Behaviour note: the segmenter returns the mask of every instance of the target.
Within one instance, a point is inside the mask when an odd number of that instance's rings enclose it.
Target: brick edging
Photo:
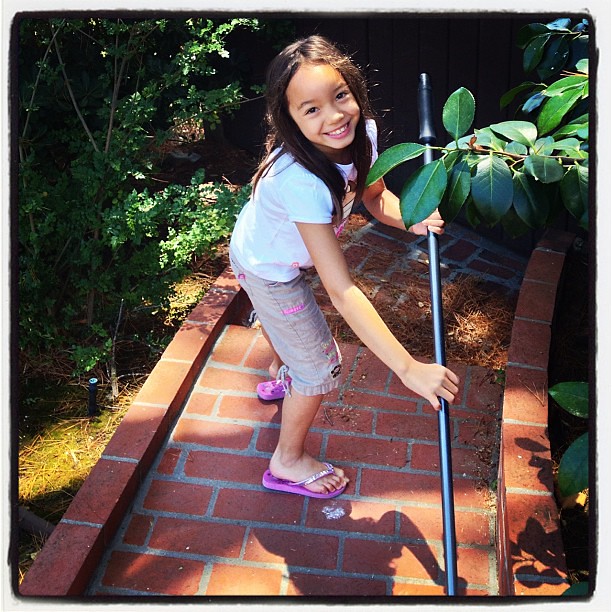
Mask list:
[[[62,518],[36,558],[19,587],[19,595],[29,597],[58,597],[83,595],[107,546],[111,541],[154,459],[211,349],[225,326],[239,318],[249,303],[229,267],[217,279],[175,335],[134,400],[105,449],[102,456],[85,480]]]
[[[548,230],[531,255],[520,290],[508,353],[502,417],[497,503],[498,576],[500,595],[558,595],[567,589],[567,570],[554,491],[548,427],[548,362],[556,298],[562,277],[565,259],[574,238],[573,234],[556,230]]]

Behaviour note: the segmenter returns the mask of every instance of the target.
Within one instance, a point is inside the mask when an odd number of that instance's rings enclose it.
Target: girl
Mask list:
[[[270,64],[267,75],[267,120],[269,128],[265,158],[254,176],[252,196],[239,215],[230,244],[230,259],[235,275],[250,298],[272,351],[269,373],[274,380],[258,385],[259,396],[269,400],[284,396],[279,440],[263,478],[264,487],[315,497],[330,498],[342,493],[349,482],[342,469],[321,462],[305,452],[305,440],[324,395],[340,384],[341,354],[301,270],[314,266],[335,307],[367,347],[398,376],[406,386],[429,401],[436,410],[440,408],[439,396],[452,403],[458,390],[459,377],[441,365],[419,363],[404,349],[353,281],[337,238],[354,204],[361,201],[377,220],[404,230],[398,199],[385,187],[383,179],[365,188],[367,173],[376,156],[376,132],[363,77],[353,62],[322,36],[312,36],[289,45]],[[445,224],[437,212],[409,230],[424,236],[428,230],[441,234]]]

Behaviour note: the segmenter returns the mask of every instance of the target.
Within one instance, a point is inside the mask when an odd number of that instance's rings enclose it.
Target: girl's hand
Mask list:
[[[417,235],[427,236],[428,230],[440,235],[444,232],[444,227],[445,223],[437,209],[430,216],[421,222],[414,225],[409,228],[409,231]]]
[[[404,384],[430,402],[435,410],[440,410],[441,406],[439,398],[444,398],[449,404],[453,402],[458,391],[459,377],[446,367],[433,363],[423,363],[415,360],[411,365],[402,380]]]

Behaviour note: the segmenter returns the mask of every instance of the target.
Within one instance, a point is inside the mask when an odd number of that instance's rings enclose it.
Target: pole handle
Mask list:
[[[433,98],[430,77],[426,72],[419,75],[419,81],[417,95],[417,107],[419,118],[419,142],[422,144],[434,144],[436,140],[436,136],[433,118],[432,103]]]

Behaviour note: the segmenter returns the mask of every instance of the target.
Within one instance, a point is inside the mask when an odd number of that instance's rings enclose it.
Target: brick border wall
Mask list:
[[[548,230],[531,255],[520,290],[508,354],[502,416],[497,505],[498,575],[500,595],[560,595],[567,587],[567,571],[553,486],[552,465],[548,432],[548,361],[556,297],[562,278],[565,259],[575,235],[557,230]]]
[[[95,465],[19,586],[19,595],[31,597],[58,597],[83,595],[106,547],[111,541],[154,459],[212,347],[226,325],[240,319],[248,305],[248,300],[228,267],[190,314],[164,352],[130,407],[105,449],[101,458]]]

